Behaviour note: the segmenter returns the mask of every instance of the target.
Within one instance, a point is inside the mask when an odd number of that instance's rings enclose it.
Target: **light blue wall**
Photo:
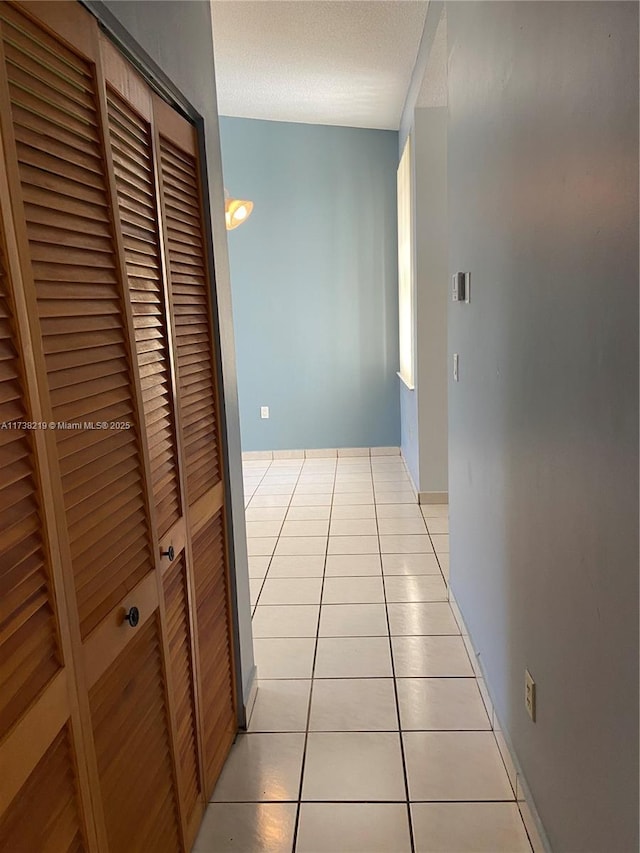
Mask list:
[[[400,445],[400,428],[398,362],[396,180],[398,137],[396,132],[227,118],[220,118],[224,182],[231,196],[252,199],[256,205],[249,221],[228,234],[230,258],[243,450]],[[259,419],[261,405],[270,406],[270,420]]]

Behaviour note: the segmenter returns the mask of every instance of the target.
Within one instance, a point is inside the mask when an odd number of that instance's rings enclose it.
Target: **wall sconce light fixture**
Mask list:
[[[230,198],[225,188],[225,218],[227,231],[232,230],[238,227],[246,221],[250,215],[254,206],[252,201],[239,199]]]

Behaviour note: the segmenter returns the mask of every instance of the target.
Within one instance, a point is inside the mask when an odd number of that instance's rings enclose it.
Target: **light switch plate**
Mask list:
[[[459,382],[459,356],[456,352],[453,355],[453,378],[455,382]]]
[[[269,408],[268,406],[262,406],[260,410],[260,413],[261,419],[267,419],[270,417]]]

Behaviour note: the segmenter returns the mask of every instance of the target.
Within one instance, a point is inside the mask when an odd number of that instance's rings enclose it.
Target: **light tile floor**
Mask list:
[[[448,507],[418,506],[400,456],[341,456],[331,459],[286,459],[245,462],[249,564],[259,691],[246,734],[239,734],[217,786],[194,850],[198,853],[516,853],[532,851],[516,800],[454,613],[448,602]]]

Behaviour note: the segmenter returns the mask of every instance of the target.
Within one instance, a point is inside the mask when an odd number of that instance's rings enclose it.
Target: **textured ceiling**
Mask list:
[[[274,0],[212,0],[218,105],[220,114],[261,119],[387,129],[397,129],[420,42],[428,3],[412,0]]]
[[[448,98],[447,58],[446,8],[442,12],[434,37],[420,90],[417,98],[416,107],[423,107],[446,106]]]

